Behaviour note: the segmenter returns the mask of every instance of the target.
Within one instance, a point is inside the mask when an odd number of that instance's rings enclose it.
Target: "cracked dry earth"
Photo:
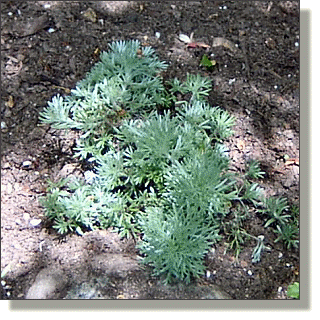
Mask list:
[[[60,238],[47,224],[38,199],[45,194],[48,179],[55,181],[71,174],[83,175],[83,169],[72,156],[72,150],[78,133],[55,130],[39,125],[38,114],[54,95],[68,93],[98,59],[97,52],[107,50],[107,44],[115,40],[136,39],[155,48],[161,59],[169,62],[169,68],[163,75],[166,80],[173,77],[185,79],[187,73],[206,75],[214,82],[209,102],[213,105],[219,105],[236,117],[235,135],[227,141],[234,171],[244,171],[245,161],[250,158],[259,160],[267,176],[259,182],[267,194],[287,197],[290,204],[299,204],[299,3],[294,1],[265,2],[257,1],[176,1],[156,3],[145,1],[75,1],[71,2],[49,1],[32,1],[26,2],[2,1],[1,6],[1,261],[1,270],[5,275],[2,281],[1,299],[45,298],[51,299],[287,299],[286,288],[294,281],[299,281],[299,249],[286,250],[281,243],[274,244],[275,233],[263,228],[263,222],[257,217],[249,222],[249,231],[256,236],[263,234],[273,249],[264,254],[260,263],[252,264],[251,253],[255,243],[248,240],[237,261],[232,252],[226,250],[226,238],[213,248],[205,259],[206,271],[203,277],[188,285],[176,284],[164,286],[159,278],[152,277],[152,270],[139,264],[139,255],[132,240],[121,239],[111,230],[98,230],[87,233],[82,237],[72,234]],[[206,44],[210,47],[187,48],[178,38],[179,33],[192,34],[195,40]],[[198,63],[204,53],[214,58],[216,65],[210,72]],[[286,155],[295,160],[289,165],[285,165],[284,159]],[[216,38],[224,39],[218,46]]]

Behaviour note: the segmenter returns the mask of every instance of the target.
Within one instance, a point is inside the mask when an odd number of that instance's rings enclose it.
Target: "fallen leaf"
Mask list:
[[[8,108],[12,108],[14,105],[14,101],[12,96],[10,95],[8,100],[5,104]]]
[[[212,47],[223,46],[223,47],[228,49],[234,53],[237,53],[239,50],[239,48],[231,41],[224,38],[218,37],[213,39]]]
[[[83,17],[87,20],[92,22],[95,23],[97,19],[97,16],[95,12],[92,8],[88,8],[83,14]]]
[[[190,42],[192,43],[188,43],[187,46],[187,47],[192,48],[198,48],[196,47],[204,48],[208,48],[211,46],[209,45],[208,45],[202,42]]]
[[[294,165],[292,164],[296,165],[299,165],[299,159],[297,158],[291,158],[287,159],[284,165],[285,166]]]

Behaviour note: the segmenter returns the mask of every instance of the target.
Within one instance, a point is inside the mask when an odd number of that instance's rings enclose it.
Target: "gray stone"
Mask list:
[[[66,284],[65,278],[61,270],[50,268],[45,268],[40,271],[35,280],[35,281],[28,291],[25,298],[28,299],[50,299],[54,298],[56,292],[62,290]]]

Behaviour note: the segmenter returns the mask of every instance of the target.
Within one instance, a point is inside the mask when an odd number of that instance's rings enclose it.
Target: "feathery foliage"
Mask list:
[[[264,177],[258,162],[248,164],[248,172],[239,177],[229,171],[228,150],[222,142],[233,133],[234,117],[219,107],[212,107],[206,100],[211,88],[210,80],[199,75],[188,75],[185,81],[174,79],[166,83],[170,88],[165,88],[159,73],[166,68],[166,64],[158,59],[151,47],[142,47],[138,41],[120,41],[110,44],[110,51],[101,53],[101,59],[67,97],[55,96],[40,115],[41,121],[59,129],[78,129],[82,134],[75,149],[75,156],[90,163],[92,169],[84,172],[84,179],[76,179],[49,185],[47,196],[42,199],[46,215],[59,233],[76,232],[81,235],[87,230],[113,227],[122,237],[137,237],[144,262],[153,266],[155,274],[164,275],[165,281],[182,280],[188,282],[202,274],[204,270],[203,259],[212,244],[224,237],[238,255],[248,236],[244,228],[244,222],[249,216],[249,204],[260,210],[268,219],[266,226],[275,226],[281,240],[286,241],[288,246],[297,246],[296,229],[284,228],[284,223],[290,220],[287,210],[287,203],[281,199],[265,199],[258,183],[250,180]],[[252,259],[258,263],[263,247],[262,238],[253,237],[259,240]],[[183,94],[187,100],[177,101],[176,92]],[[242,187],[238,185],[239,179],[243,180]]]

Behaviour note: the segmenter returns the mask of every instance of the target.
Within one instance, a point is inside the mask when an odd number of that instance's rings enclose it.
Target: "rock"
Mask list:
[[[56,293],[62,291],[66,285],[66,281],[62,271],[55,268],[45,268],[40,271],[35,280],[35,281],[28,291],[25,298],[28,299],[53,299]]]

